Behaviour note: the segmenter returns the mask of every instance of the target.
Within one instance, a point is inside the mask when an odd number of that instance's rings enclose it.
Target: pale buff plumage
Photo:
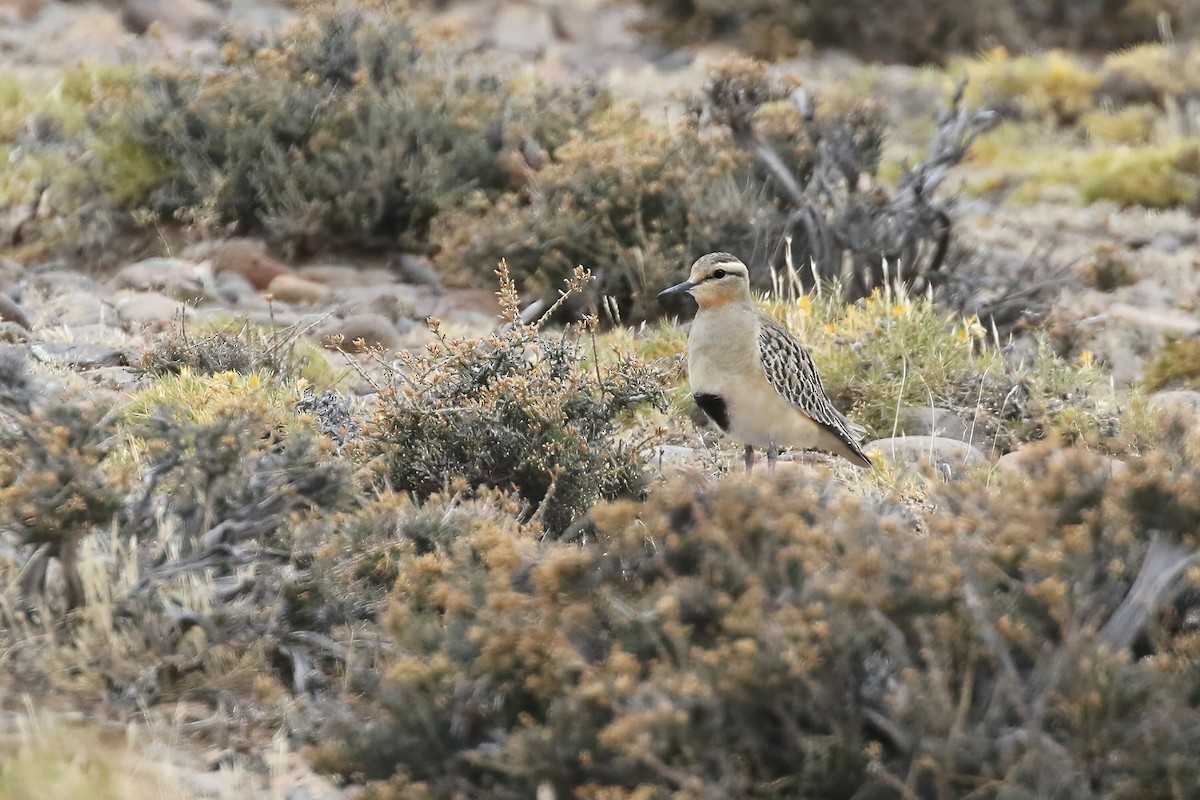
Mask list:
[[[748,470],[752,462],[752,447],[765,447],[772,463],[779,447],[822,450],[839,455],[862,467],[872,466],[858,444],[861,429],[846,419],[830,402],[809,353],[784,327],[758,310],[751,297],[747,267],[729,253],[712,253],[698,259],[691,268],[688,281],[664,291],[660,296],[686,290],[700,306],[693,322],[688,342],[688,368],[692,391],[702,409],[728,436],[745,444]]]

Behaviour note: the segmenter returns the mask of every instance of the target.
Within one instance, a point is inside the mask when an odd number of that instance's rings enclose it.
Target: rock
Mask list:
[[[970,427],[952,409],[936,407],[904,406],[899,409],[897,414],[899,431],[908,436],[927,435],[937,436],[962,441],[969,441],[971,437]]]
[[[0,16],[4,16],[11,12],[23,22],[29,22],[35,20],[42,12],[50,0],[0,0]]]
[[[692,447],[677,445],[659,445],[642,453],[647,462],[661,469],[672,466],[692,463],[698,461],[698,451]]]
[[[1107,310],[1109,318],[1129,326],[1168,333],[1168,332],[1189,335],[1200,333],[1200,319],[1195,316],[1169,308],[1145,308],[1117,302],[1110,305]]]
[[[313,304],[323,301],[329,296],[330,290],[327,286],[312,280],[296,275],[282,274],[272,280],[267,288],[267,292],[275,299],[288,303],[304,305]]]
[[[4,294],[0,294],[0,321],[15,323],[25,329],[30,330],[32,326],[27,314],[17,303]]]
[[[235,238],[226,242],[215,252],[213,265],[216,273],[231,272],[244,276],[257,290],[265,290],[275,278],[288,272],[287,267],[270,256],[262,242],[253,239]]]
[[[510,3],[504,3],[498,6],[491,27],[491,39],[494,47],[499,51],[520,56],[534,56],[546,50],[556,39],[552,18],[546,9],[538,6],[527,6]]]
[[[98,367],[87,373],[89,378],[93,379],[100,386],[111,389],[127,392],[134,392],[149,380],[144,373],[122,366]]]
[[[216,275],[215,286],[215,291],[217,298],[231,306],[241,306],[247,303],[257,300],[265,307],[265,301],[248,279],[238,273],[230,272],[223,272]]]
[[[429,259],[423,255],[406,253],[399,256],[399,273],[404,280],[410,283],[427,286],[440,293],[444,290],[439,274]]]
[[[370,312],[379,314],[388,318],[394,322],[411,319],[417,304],[415,291],[407,285],[392,283],[368,287],[349,287],[336,291],[334,296],[343,312],[363,313]]]
[[[31,347],[31,351],[35,357],[44,362],[67,366],[76,369],[90,369],[127,365],[127,356],[123,351],[105,346],[81,342],[45,342]]]
[[[28,329],[14,322],[4,321],[0,321],[0,342],[16,344],[27,342],[30,334]]]
[[[120,63],[128,54],[132,37],[112,11],[98,3],[48,2],[42,4],[40,12],[25,24],[0,27],[0,48],[9,62],[59,65],[69,63]]]
[[[1046,464],[1059,456],[1065,450],[1057,449],[1048,454],[1045,447],[1037,445],[1027,445],[1018,449],[1005,454],[996,461],[996,468],[1001,471],[1012,473],[1034,474],[1037,469],[1044,468]],[[1110,475],[1118,474],[1128,469],[1128,465],[1114,457],[1094,453],[1093,457],[1104,460],[1108,464],[1110,471]]]
[[[42,306],[41,313],[56,324],[74,328],[79,326],[103,324],[115,324],[117,315],[111,305],[96,292],[81,290],[72,290],[64,292],[52,294]]]
[[[227,28],[243,37],[255,37],[272,41],[278,38],[298,17],[296,10],[286,7],[287,3],[271,3],[260,0],[228,0],[228,17]]]
[[[340,347],[351,352],[356,349],[355,341],[362,339],[366,348],[380,347],[386,350],[394,350],[400,345],[400,336],[393,324],[384,316],[374,313],[361,313],[351,315],[343,319],[331,319],[321,332],[322,339],[326,346],[336,346],[331,337],[342,336]]]
[[[901,436],[873,441],[863,448],[866,455],[881,454],[884,460],[907,472],[921,463],[931,463],[940,474],[948,479],[961,478],[972,468],[989,464],[986,456],[976,448],[960,440],[937,436]]]
[[[390,270],[379,268],[364,268],[343,264],[310,264],[298,269],[297,274],[309,279],[325,284],[335,289],[342,289],[350,287],[370,287],[394,283],[396,279],[395,273]]]
[[[1163,233],[1153,238],[1150,243],[1151,247],[1164,253],[1173,254],[1177,252],[1184,246],[1184,242],[1176,235],[1169,233]]]
[[[210,298],[205,285],[209,268],[186,260],[173,258],[151,258],[122,267],[113,278],[117,288],[144,291],[157,291],[181,301],[196,301]]]
[[[164,328],[173,323],[190,317],[193,313],[192,309],[177,300],[156,292],[143,292],[127,296],[117,302],[116,306],[117,314],[123,322],[141,325],[147,325]]]
[[[1188,390],[1163,390],[1151,394],[1147,399],[1147,403],[1157,411],[1161,420],[1165,422],[1177,421],[1187,425],[1193,424],[1200,419],[1200,391]]]
[[[74,270],[64,269],[50,269],[30,274],[25,281],[29,289],[37,293],[48,295],[56,295],[63,292],[76,290],[83,291],[93,294],[101,294],[106,291],[104,286],[92,278]]]
[[[143,34],[156,23],[192,38],[199,38],[216,34],[223,22],[223,16],[217,8],[204,0],[126,0],[121,21],[132,33]]]

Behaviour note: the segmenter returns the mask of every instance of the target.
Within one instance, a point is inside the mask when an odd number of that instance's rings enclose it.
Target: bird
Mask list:
[[[822,450],[838,455],[863,468],[873,467],[859,443],[863,429],[842,415],[829,399],[811,356],[789,330],[756,307],[751,294],[748,267],[738,258],[725,252],[713,252],[694,261],[687,280],[659,292],[658,299],[687,292],[700,306],[689,331],[687,364],[692,393],[699,408],[723,433],[745,445],[745,463],[747,474],[753,469],[755,447],[766,448],[768,468],[773,471],[780,447]]]

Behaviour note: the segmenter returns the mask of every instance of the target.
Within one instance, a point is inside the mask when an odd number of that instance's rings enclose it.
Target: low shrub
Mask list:
[[[1198,522],[1196,453],[1152,459],[1120,473],[1086,451],[1047,451],[1036,479],[942,487],[920,524],[904,509],[854,495],[815,471],[772,481],[729,479],[705,491],[681,482],[655,492],[645,504],[628,500],[595,508],[598,543],[582,549],[553,545],[538,552],[518,529],[468,529],[444,546],[400,561],[388,621],[397,654],[349,729],[336,728],[317,763],[358,781],[376,781],[377,797],[707,797],[952,798],[983,789],[990,796],[1173,797],[1200,778],[1192,753],[1200,743],[1194,632],[1172,630],[1157,613],[1159,594],[1191,564]]]
[[[769,285],[771,269],[782,269],[788,259],[813,266],[820,279],[839,279],[849,300],[868,295],[881,282],[883,259],[903,263],[906,279],[919,285],[947,263],[952,232],[949,202],[935,198],[946,168],[958,162],[989,118],[961,108],[956,99],[940,121],[928,158],[906,169],[894,191],[877,183],[885,130],[881,108],[871,103],[815,104],[791,81],[750,60],[734,59],[715,68],[705,89],[691,99],[692,113],[669,133],[629,110],[594,117],[590,126],[558,149],[545,166],[532,172],[525,186],[494,201],[482,193],[438,222],[438,235],[445,247],[438,259],[447,269],[473,269],[496,253],[505,254],[515,275],[544,294],[582,263],[595,271],[597,296],[611,298],[611,315],[630,322],[655,316],[662,310],[652,296],[678,278],[696,256],[715,249],[736,252],[749,266],[759,287]]]
[[[54,558],[61,564],[65,585],[65,601],[68,609],[82,605],[86,596],[79,570],[79,551],[81,540],[98,531],[108,530],[124,505],[128,470],[113,457],[117,442],[118,414],[110,407],[85,400],[57,403],[22,416],[0,430],[0,530],[16,535],[17,541],[29,548],[30,560],[21,578],[21,592],[26,598],[44,593],[48,560]]]
[[[186,370],[199,375],[209,375],[231,372],[246,376],[254,374],[287,383],[302,379],[318,387],[329,387],[337,381],[334,372],[320,349],[302,337],[297,327],[273,330],[242,320],[232,320],[226,323],[210,324],[193,329],[181,324],[158,336],[143,353],[140,366],[148,375],[157,376],[180,373]]]
[[[1193,337],[1170,336],[1159,348],[1146,368],[1142,384],[1147,391],[1187,389],[1200,389],[1200,343]]]
[[[556,92],[541,87],[525,91],[499,76],[492,63],[417,32],[402,15],[358,12],[339,6],[310,15],[287,40],[265,47],[242,41],[228,43],[223,52],[225,63],[216,71],[159,71],[144,77],[128,102],[96,130],[100,172],[116,203],[164,217],[180,216],[238,233],[255,232],[290,250],[307,252],[337,247],[356,249],[425,249],[427,229],[434,216],[472,190],[494,192],[514,185],[506,160],[524,148],[552,148],[603,98],[586,88]]]
[[[363,444],[390,487],[426,497],[461,482],[466,487],[493,487],[518,494],[549,536],[559,536],[596,501],[641,492],[644,468],[638,443],[625,441],[619,434],[619,418],[642,403],[661,404],[665,386],[659,373],[631,356],[619,355],[612,363],[586,362],[583,338],[590,334],[587,326],[544,334],[537,323],[522,323],[515,286],[503,265],[500,270],[506,327],[478,341],[449,338],[434,328],[437,337],[424,354],[400,354],[396,388],[387,390]],[[578,271],[568,289],[573,292],[586,281],[586,273]]]

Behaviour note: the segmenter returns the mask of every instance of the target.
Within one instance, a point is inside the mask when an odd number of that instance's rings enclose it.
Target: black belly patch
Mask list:
[[[729,415],[726,401],[719,395],[703,393],[696,393],[693,397],[701,410],[723,431],[727,431],[729,426]]]

